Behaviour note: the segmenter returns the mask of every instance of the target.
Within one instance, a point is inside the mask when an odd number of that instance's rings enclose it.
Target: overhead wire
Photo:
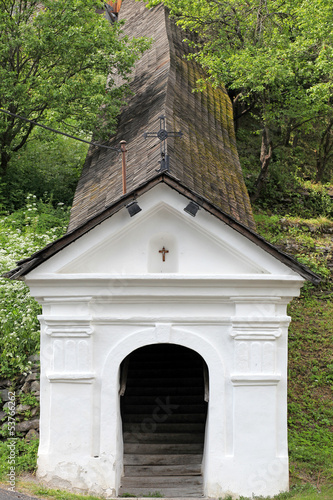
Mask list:
[[[96,143],[82,139],[77,137],[58,130],[52,128],[41,124],[32,120],[29,119],[8,111],[1,108],[0,107],[0,112],[7,114],[38,126],[50,131],[70,138],[84,143],[92,145],[96,147],[107,149],[110,149],[118,153],[122,150],[119,148],[114,147]]]

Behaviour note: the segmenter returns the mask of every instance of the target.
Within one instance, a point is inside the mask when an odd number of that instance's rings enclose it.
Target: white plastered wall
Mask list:
[[[26,278],[33,295],[42,303],[41,328],[41,427],[38,476],[50,485],[107,496],[116,495],[122,476],[122,431],[119,404],[119,368],[121,362],[133,349],[155,343],[174,343],[196,350],[207,363],[210,381],[210,396],[205,441],[203,472],[206,497],[221,497],[230,493],[234,495],[272,495],[288,489],[288,464],[286,418],[287,337],[289,319],[286,315],[286,304],[298,293],[303,280],[295,273],[242,236],[202,209],[194,219],[184,212],[187,199],[165,186],[157,186],[138,200],[143,211],[130,219],[125,208],[30,273]],[[164,264],[158,249],[160,245],[169,250]]]

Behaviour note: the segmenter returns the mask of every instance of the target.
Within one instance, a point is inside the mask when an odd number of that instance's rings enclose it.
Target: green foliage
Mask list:
[[[289,492],[284,492],[279,494],[272,497],[253,496],[250,498],[241,496],[238,500],[285,500],[289,499],[300,500],[331,500],[332,496],[333,488],[328,487],[324,487],[322,490],[313,485],[309,484],[303,485],[298,485],[291,488]],[[228,496],[222,500],[232,500],[232,496]]]
[[[291,115],[299,112],[301,103],[310,104],[312,95],[326,103],[330,93],[327,83],[320,79],[324,72],[330,76],[332,71],[328,64],[332,48],[332,41],[330,25],[332,14],[330,3],[326,0],[316,0],[310,4],[299,1],[278,2],[271,0],[266,2],[231,0],[223,2],[210,1],[203,3],[198,0],[164,0],[163,3],[170,7],[171,13],[175,15],[181,26],[198,34],[196,42],[200,49],[200,54],[195,56],[207,70],[211,78],[218,84],[223,83],[233,89],[242,89],[244,97],[254,94],[260,94],[268,90],[280,91],[274,95],[274,101],[267,100],[269,115],[276,120],[280,118],[281,109],[277,104],[289,109]],[[152,0],[149,6],[160,2]],[[296,94],[297,83],[300,88]]]
[[[25,394],[23,393],[19,395],[19,403],[23,405],[28,405],[34,407],[35,407],[39,406],[39,402],[34,394],[30,393]]]
[[[39,439],[34,439],[29,442],[24,439],[15,439],[15,471],[17,475],[23,472],[35,472],[37,465],[37,454],[39,442]],[[9,441],[0,441],[0,480],[6,480],[9,469],[9,456],[10,454]]]
[[[35,238],[36,244],[40,239],[40,248],[50,237],[50,235],[46,236],[43,234],[51,231],[53,239],[61,237],[67,228],[69,217],[69,209],[61,202],[54,208],[51,202],[45,202],[37,199],[35,195],[30,194],[26,196],[26,202],[24,207],[9,215],[6,215],[1,219],[2,227],[8,230],[14,230],[19,235],[19,239],[26,237],[29,245],[29,237]],[[2,244],[6,247],[6,242],[9,238],[4,231]],[[15,258],[20,258],[20,255],[14,250]],[[23,249],[24,253],[28,253],[30,249]]]
[[[43,486],[39,486],[33,485],[31,489],[33,494],[49,499],[62,500],[102,500],[98,497],[89,495],[80,495],[68,492],[68,491],[55,490],[47,488]]]
[[[207,79],[217,86],[225,85],[233,101],[235,115],[242,116],[251,110],[252,116],[253,133],[257,134],[257,140],[252,142],[254,147],[243,163],[253,162],[253,178],[249,186],[252,199],[257,200],[274,161],[277,170],[289,166],[294,170],[294,164],[301,166],[301,161],[294,162],[297,142],[306,150],[305,158],[310,157],[313,179],[329,181],[332,173],[333,146],[332,83],[333,75],[331,61],[333,50],[333,39],[331,27],[333,22],[333,12],[330,0],[316,0],[309,2],[290,0],[282,2],[250,0],[246,2],[235,0],[201,2],[197,0],[163,0],[184,30],[196,34],[189,37],[189,43],[198,50],[189,56],[198,61],[207,72]],[[152,6],[162,2],[162,0],[151,0],[148,5]],[[205,81],[197,81],[198,88],[206,85]],[[269,191],[274,193],[274,178]]]
[[[292,487],[290,491],[281,493],[273,497],[252,496],[251,498],[241,496],[238,500],[286,500],[290,499],[299,500],[332,500],[333,487],[324,487],[319,490],[316,486],[309,484],[304,485],[299,485]],[[49,500],[55,499],[56,500],[101,500],[97,497],[88,495],[78,495],[65,491],[49,489],[43,486],[38,486],[33,484],[27,485],[27,483],[22,483],[26,490],[27,486],[31,493]],[[127,498],[135,497],[134,495],[125,494],[120,497]],[[232,500],[232,496],[228,495],[223,498],[223,500]]]
[[[23,416],[23,420],[29,420],[33,416],[32,411],[32,410],[37,408],[39,412],[39,409],[40,403],[37,399],[34,393],[28,393],[26,394],[22,393],[17,396],[17,404],[30,406],[30,409],[25,409],[20,411],[16,408],[18,418],[20,415],[20,420],[22,420],[22,416]],[[19,421],[18,419],[16,420]]]
[[[14,407],[4,407],[5,416],[1,419],[0,432],[0,438],[2,441],[8,439],[8,443],[13,441],[12,439],[15,429],[13,426],[20,422],[31,419],[34,416],[39,415],[39,408],[40,404],[34,393],[29,393],[25,394],[15,390],[15,380],[13,380],[13,385],[12,390],[15,395],[12,400],[16,403]],[[14,437],[15,438],[21,439],[22,434],[17,431]],[[31,409],[20,408],[20,405],[29,405]],[[13,417],[15,419],[16,424],[14,423]],[[35,451],[37,454],[37,447]],[[32,413],[35,408],[36,410]]]
[[[273,154],[268,174],[259,199],[254,203],[256,207],[266,210],[274,210],[274,213],[297,215],[305,218],[328,216],[333,217],[333,203],[329,195],[330,185],[314,182],[315,174],[315,143],[316,127],[314,123],[312,137],[300,135],[300,139],[297,146],[293,145],[276,147]],[[246,185],[249,192],[253,194],[258,173],[258,150],[260,150],[260,138],[255,132],[255,118],[247,117],[242,120],[236,134],[238,151]]]
[[[320,273],[324,278],[320,289],[309,285],[304,287],[301,298],[295,298],[291,303],[288,311],[292,319],[289,334],[288,412],[289,448],[292,481],[297,482],[306,480],[316,483],[326,482],[331,485],[333,478],[333,436],[332,432],[333,412],[332,394],[333,390],[332,340],[333,324],[333,290],[331,276],[328,264],[333,259],[333,246],[332,241],[333,221],[325,217],[308,219],[298,217],[271,215],[261,212],[255,215],[258,230],[262,236],[287,251],[293,251],[297,258],[307,264],[315,271]],[[317,498],[318,493],[313,492],[304,498]],[[297,494],[294,498],[303,498]]]
[[[308,294],[299,299],[294,299],[289,309],[292,319],[290,330],[289,343],[289,436],[290,459],[294,464],[296,476],[300,469],[315,477],[320,475],[329,481],[333,480],[333,435],[331,431],[331,427],[333,420],[333,403],[332,399],[333,385],[332,354],[332,342],[333,320],[332,314],[333,302],[333,293],[323,297],[318,293],[318,297]]]
[[[296,166],[298,160],[294,158],[295,164],[289,165],[293,158],[292,154],[288,161],[281,161],[275,157],[271,163],[270,170],[265,183],[262,189],[260,198],[256,201],[255,205],[265,210],[274,209],[275,213],[295,215],[299,215],[305,218],[320,217],[324,216],[329,217],[333,217],[333,203],[328,193],[329,185],[324,185],[307,180],[303,181],[303,175]],[[251,193],[256,180],[256,168],[248,164],[250,159],[246,157],[244,170],[246,185]],[[243,151],[240,147],[240,160],[243,165]]]
[[[105,17],[95,12],[101,5],[99,0],[51,0],[23,2],[16,0],[0,0],[0,108],[36,121],[61,124],[64,131],[73,131],[73,120],[77,133],[90,134],[94,131],[96,137],[108,138],[127,89],[125,84],[115,88],[112,75],[116,73],[126,80],[134,63],[147,46],[147,42],[143,39],[131,40],[121,34],[121,23],[110,24]],[[28,122],[0,113],[0,166],[1,175],[5,175],[10,157],[24,146],[33,128]],[[103,120],[98,114],[103,108]]]
[[[36,128],[32,133],[25,146],[19,151],[14,153],[8,165],[7,173],[2,178],[0,185],[0,210],[11,212],[25,206],[26,193],[32,193],[39,199],[46,201],[51,201],[53,206],[61,203],[67,206],[71,205],[74,193],[86,155],[88,146],[80,142]]]
[[[299,217],[273,215],[262,212],[255,214],[255,219],[259,233],[269,241],[275,245],[280,247],[288,253],[293,255],[302,263],[321,276],[324,284],[330,287],[330,279],[331,273],[327,263],[332,259],[333,249],[331,235],[333,231],[333,223],[330,219],[323,217],[316,219],[307,219]]]
[[[239,500],[285,500],[289,499],[300,500],[331,500],[333,489],[332,487],[324,487],[319,490],[316,486],[309,484],[304,485],[299,485],[292,487],[290,491],[282,493],[273,497],[252,497],[250,498],[241,496]],[[89,495],[80,495],[60,490],[55,490],[39,485],[19,482],[19,491],[24,487],[24,492],[28,492],[34,495],[50,500],[100,500],[100,497],[97,497]],[[228,495],[222,499],[225,500],[232,500],[232,496]],[[125,494],[121,497],[128,498],[135,495]]]
[[[250,498],[241,496],[238,500],[285,500],[289,499],[300,500],[331,500],[333,489],[332,487],[323,487],[319,489],[313,485],[309,484],[298,485],[291,488],[289,492],[284,492],[272,497],[261,497],[254,496]],[[69,491],[56,490],[50,489],[44,486],[20,482],[18,490],[21,491],[24,486],[25,493],[28,488],[29,493],[46,499],[65,500],[100,500],[100,497],[97,497],[89,495],[80,495],[68,492]],[[127,494],[123,494],[120,498],[128,498],[135,497],[135,495]],[[228,495],[223,498],[223,500],[232,500],[232,496]]]
[[[40,307],[30,295],[28,288],[22,281],[13,281],[1,278],[0,297],[0,326],[1,330],[0,343],[0,378],[13,378],[19,374],[28,373],[31,367],[28,357],[39,349],[39,326],[37,317],[40,312]],[[17,261],[30,255],[62,235],[66,229],[68,218],[68,211],[60,207],[54,209],[52,205],[37,201],[36,197],[28,195],[26,207],[8,216],[3,216],[0,220],[0,274],[15,267]]]
[[[1,302],[0,316],[1,328],[0,351],[1,351],[0,358],[1,363],[0,374],[2,378],[12,378],[18,374],[27,373],[31,370],[31,364],[28,360],[29,355],[38,350],[39,342],[39,328],[37,316],[41,311],[37,303],[30,297],[27,287],[21,282],[1,284],[0,298]]]

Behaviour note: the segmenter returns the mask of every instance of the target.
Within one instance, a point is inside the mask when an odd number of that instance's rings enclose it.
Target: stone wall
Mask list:
[[[39,355],[35,355],[28,358],[32,363],[31,373],[19,378],[15,381],[7,379],[0,379],[0,424],[1,430],[0,435],[0,439],[7,437],[8,431],[8,409],[14,410],[13,402],[15,402],[15,414],[16,420],[15,433],[15,437],[23,437],[28,440],[36,438],[39,438],[39,418],[40,386],[39,377],[40,379]],[[13,400],[12,394],[15,394],[15,399]]]
[[[282,231],[290,231],[290,229],[301,230],[305,237],[307,233],[313,238],[312,248],[307,248],[306,244],[302,241],[298,241],[297,238],[292,236],[286,237],[283,243],[276,244],[276,247],[287,254],[295,256],[302,253],[316,253],[326,260],[328,269],[333,273],[333,241],[332,237],[333,233],[333,224],[330,222],[316,223],[302,221],[298,222],[283,218],[279,222]],[[316,242],[314,238],[318,239]]]

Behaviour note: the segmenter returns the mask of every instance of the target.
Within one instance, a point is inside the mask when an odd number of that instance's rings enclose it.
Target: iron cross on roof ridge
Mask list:
[[[166,130],[166,117],[163,115],[159,117],[160,123],[160,130],[157,132],[145,132],[143,135],[145,139],[148,137],[157,137],[160,141],[160,152],[161,156],[160,167],[157,171],[160,172],[165,171],[169,171],[169,157],[167,154],[167,141],[168,137],[182,137],[183,133],[180,131],[172,131],[170,132]]]

